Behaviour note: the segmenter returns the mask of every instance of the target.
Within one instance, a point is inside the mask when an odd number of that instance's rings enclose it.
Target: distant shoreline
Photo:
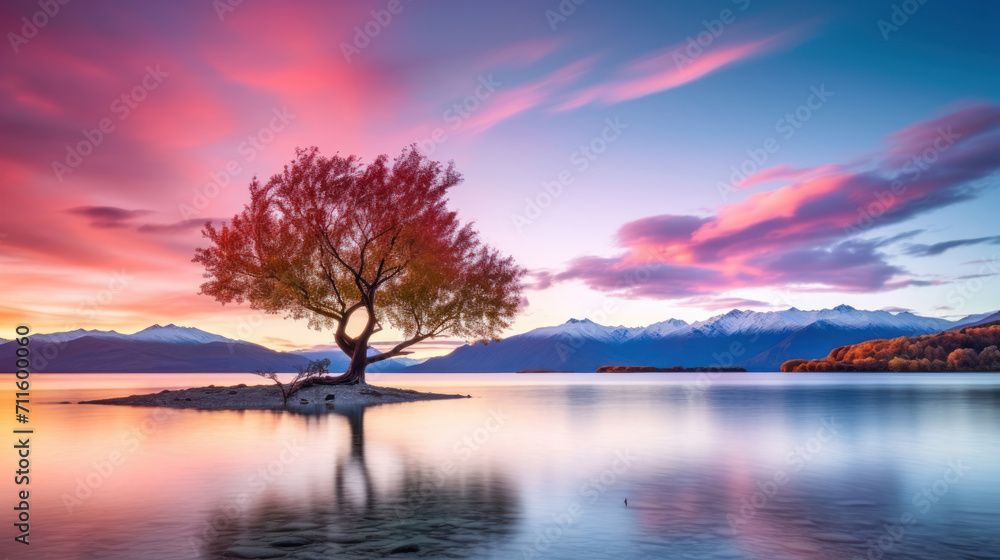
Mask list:
[[[156,393],[83,401],[77,404],[91,404],[205,410],[283,410],[281,394],[275,385],[252,385],[240,384],[224,387],[210,386],[176,390],[166,390]],[[360,406],[464,398],[471,398],[471,395],[458,395],[433,393],[363,384],[359,385],[319,385],[303,388],[288,399],[288,410],[303,412],[322,412],[337,405]]]
[[[747,369],[740,367],[699,367],[687,368],[680,366],[675,366],[668,368],[660,368],[649,366],[602,366],[596,369],[596,373],[630,373],[663,372],[697,373],[706,372],[733,372],[746,373]]]

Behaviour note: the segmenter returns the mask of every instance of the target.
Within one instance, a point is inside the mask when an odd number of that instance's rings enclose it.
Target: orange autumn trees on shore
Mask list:
[[[204,265],[206,281],[200,291],[223,303],[248,301],[252,308],[308,321],[310,328],[333,328],[335,343],[351,360],[344,375],[314,382],[364,384],[368,364],[409,353],[407,347],[442,334],[477,341],[494,339],[510,325],[521,303],[523,270],[512,259],[483,244],[470,224],[461,225],[455,212],[447,209],[447,192],[463,180],[452,163],[446,167],[423,156],[414,146],[392,161],[384,154],[365,166],[354,156],[321,157],[317,149],[298,150],[296,159],[263,185],[255,177],[250,186],[251,201],[229,223],[217,228],[207,222],[203,233],[211,242],[208,248],[198,249],[193,260]],[[403,340],[385,352],[369,355],[369,339],[386,324],[403,334]]]
[[[780,367],[782,372],[842,372],[846,371],[885,372],[1000,371],[1000,321],[984,325],[964,328],[958,331],[949,331],[917,337],[900,337],[892,339],[878,339],[836,348],[825,358],[818,360],[789,360]]]

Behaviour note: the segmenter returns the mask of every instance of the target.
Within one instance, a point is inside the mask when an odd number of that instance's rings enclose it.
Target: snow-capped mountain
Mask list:
[[[126,335],[128,339],[155,342],[162,342],[180,344],[204,344],[212,342],[241,342],[236,340],[206,332],[192,327],[182,327],[171,324],[161,326],[156,324],[131,335]]]
[[[973,326],[977,326],[991,322],[1000,321],[1000,311],[995,312],[973,315],[965,318],[968,322],[954,328],[957,328]]]
[[[232,339],[195,328],[170,324],[163,326],[157,324],[131,334],[110,331],[78,329],[71,331],[30,335],[34,358],[31,366],[38,372],[65,373],[178,373],[251,372],[256,370],[271,369],[280,372],[293,372],[316,359],[331,358],[330,372],[345,371],[350,361],[337,347],[327,351],[278,352],[250,342]],[[371,372],[396,372],[418,363],[405,357],[378,362],[369,367]],[[16,344],[0,340],[0,371],[15,363]],[[373,347],[369,353],[379,353]]]
[[[542,327],[528,332],[521,336],[532,338],[547,338],[562,335],[611,342],[623,342],[642,332],[642,327],[631,328],[620,326],[604,326],[587,319],[577,319],[573,318],[562,324],[548,327]]]
[[[280,372],[292,372],[309,361],[301,356],[277,352],[256,344],[232,339],[194,328],[172,325],[155,325],[132,334],[125,334],[113,331],[79,329],[65,332],[32,334],[29,338],[33,351],[32,368],[38,372],[65,373],[124,373],[249,372],[259,369],[273,369]],[[0,343],[0,372],[14,362],[15,343]]]
[[[110,331],[75,329],[77,330],[52,333],[41,333],[29,335],[31,342],[35,344],[42,343],[63,343],[89,336],[96,338],[110,338],[121,339],[127,336],[112,330]]]
[[[923,317],[907,312],[895,314],[885,311],[867,311],[859,310],[847,305],[839,305],[831,309],[804,311],[793,307],[783,311],[761,312],[737,309],[691,325],[692,329],[708,334],[731,335],[735,334],[772,332],[786,330],[792,327],[802,328],[819,321],[824,321],[833,325],[851,329],[882,328],[894,328],[925,332],[935,332],[954,326],[953,322],[944,319]]]
[[[637,336],[662,337],[679,332],[691,326],[685,321],[677,319],[668,319],[668,320],[655,323],[643,328],[641,333]]]
[[[691,324],[681,320],[671,319],[643,327],[605,326],[586,319],[572,319],[560,325],[540,328],[487,345],[464,345],[446,356],[432,358],[407,370],[413,372],[496,372],[543,368],[555,370],[592,371],[603,365],[680,366],[741,366],[753,371],[776,371],[786,359],[822,357],[835,347],[877,338],[928,334],[957,327],[987,317],[990,313],[967,317],[957,321],[919,316],[908,312],[868,311],[840,305],[831,309],[809,311],[792,308],[781,311],[761,312],[737,309]]]
[[[161,326],[157,324],[132,334],[124,334],[113,330],[107,331],[78,329],[71,331],[30,335],[33,343],[64,343],[85,337],[108,339],[185,344],[204,344],[212,342],[222,342],[231,343],[239,341],[210,333],[191,327],[182,327],[172,324]]]

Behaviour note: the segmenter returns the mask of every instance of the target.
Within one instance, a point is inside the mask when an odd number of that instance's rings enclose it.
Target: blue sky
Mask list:
[[[113,1],[65,5],[29,38],[21,17],[34,17],[38,4],[16,0],[0,9],[10,48],[4,52],[2,161],[6,213],[1,230],[1,314],[9,325],[32,317],[39,331],[81,327],[135,331],[155,322],[192,325],[284,349],[328,342],[330,335],[244,309],[224,308],[197,293],[201,270],[188,260],[201,240],[200,222],[231,217],[247,199],[246,186],[253,175],[270,176],[304,146],[374,157],[416,142],[435,159],[454,160],[467,181],[453,191],[452,203],[489,241],[531,270],[527,307],[512,333],[581,316],[613,324],[642,325],[672,317],[695,320],[735,307],[769,310],[790,307],[900,308],[943,317],[999,309],[996,208],[1000,98],[1000,7],[990,2],[612,2],[470,2],[389,0],[335,5],[318,2],[216,4],[188,1],[153,6]],[[848,234],[849,213],[869,207],[911,159],[933,146],[935,129],[950,126],[963,132],[903,192],[870,228]],[[134,109],[68,174],[52,167],[109,113],[109,105],[160,64],[167,75],[155,88],[144,87]],[[217,194],[193,204],[228,162],[240,164]],[[743,164],[755,169],[746,183],[719,190]],[[104,298],[114,273],[125,269],[132,282]],[[266,140],[250,159],[239,148],[248,136]],[[651,266],[647,281],[624,288],[617,282]],[[274,129],[274,113],[294,115]],[[952,249],[923,247],[956,240]]]

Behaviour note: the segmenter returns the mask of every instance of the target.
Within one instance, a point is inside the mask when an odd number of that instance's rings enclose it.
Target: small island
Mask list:
[[[274,385],[253,385],[239,384],[234,386],[222,387],[213,386],[175,390],[165,390],[158,393],[85,401],[78,404],[97,404],[205,410],[284,410],[282,394]],[[446,399],[469,398],[469,395],[459,395],[432,393],[362,384],[342,385],[314,385],[301,388],[288,399],[287,409],[294,412],[323,412],[336,406],[347,407]]]
[[[746,372],[747,370],[741,367],[701,367],[687,368],[680,366],[675,366],[668,368],[660,368],[649,366],[601,366],[595,371],[598,373],[634,373],[657,372],[682,372],[687,373],[710,372]]]

